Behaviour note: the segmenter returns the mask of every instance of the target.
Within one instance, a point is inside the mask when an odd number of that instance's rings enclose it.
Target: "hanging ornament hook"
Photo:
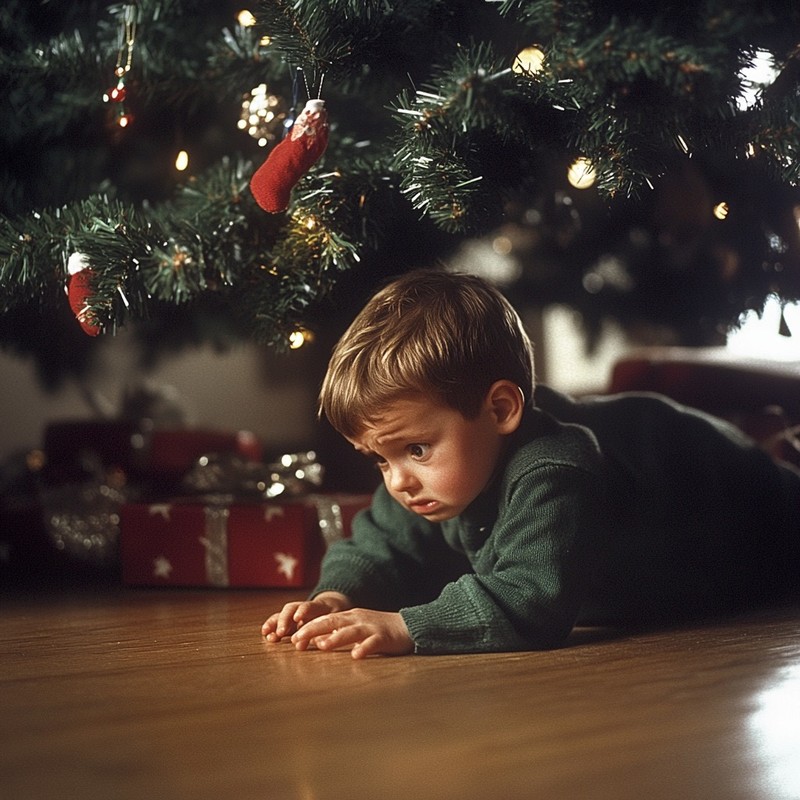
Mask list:
[[[120,41],[115,71],[115,75],[120,78],[127,74],[130,70],[132,65],[133,51],[136,35],[136,9],[134,4],[124,6],[123,24],[120,31]]]

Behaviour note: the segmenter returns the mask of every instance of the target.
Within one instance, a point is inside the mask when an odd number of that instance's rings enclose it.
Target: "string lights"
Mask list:
[[[525,48],[518,53],[512,65],[512,69],[515,73],[529,75],[533,75],[542,70],[544,65],[545,55],[538,45],[532,45]]]
[[[288,339],[290,350],[296,350],[313,341],[314,337],[312,332],[303,328],[297,328],[289,334]]]
[[[125,102],[127,95],[126,79],[131,69],[136,35],[136,7],[132,4],[124,6],[116,64],[114,74],[117,80],[116,84],[103,95],[104,102],[116,104],[116,123],[121,129],[129,126],[134,119],[125,106]]]
[[[567,177],[570,184],[577,189],[585,189],[589,188],[595,183],[596,177],[596,173],[591,161],[585,157],[579,157],[569,166]]]
[[[719,220],[724,220],[728,216],[729,212],[729,207],[728,203],[723,201],[716,204],[713,209],[713,213],[715,218]]]

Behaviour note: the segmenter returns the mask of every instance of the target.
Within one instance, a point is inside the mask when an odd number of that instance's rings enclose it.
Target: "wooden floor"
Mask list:
[[[800,798],[800,610],[778,610],[707,626],[622,636],[600,631],[578,631],[568,647],[550,652],[480,656],[376,658],[355,663],[347,653],[295,652],[288,644],[268,645],[258,633],[261,621],[291,595],[277,592],[104,590],[43,597],[1,597],[0,797],[19,800],[158,798],[296,800],[585,798],[614,800]]]

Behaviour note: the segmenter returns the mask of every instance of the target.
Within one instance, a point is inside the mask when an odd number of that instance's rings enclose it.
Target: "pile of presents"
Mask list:
[[[322,468],[312,451],[286,454],[265,462],[262,443],[251,433],[152,426],[147,419],[56,421],[45,427],[43,446],[19,456],[14,464],[5,465],[0,483],[0,580],[36,586],[50,582],[114,582],[133,586],[302,587],[315,583],[324,551],[334,540],[348,536],[354,514],[369,504],[369,495],[325,493]]]

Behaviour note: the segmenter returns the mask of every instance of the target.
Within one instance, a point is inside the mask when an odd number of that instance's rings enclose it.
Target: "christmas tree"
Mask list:
[[[794,0],[687,0],[657,4],[623,0],[267,0],[255,6],[173,0],[55,3],[8,0],[0,11],[3,154],[0,208],[1,341],[4,348],[35,359],[49,380],[86,367],[96,338],[136,324],[145,349],[178,348],[190,342],[246,337],[280,346],[297,343],[342,308],[343,297],[364,296],[390,273],[447,258],[465,242],[487,239],[516,265],[503,287],[520,304],[566,303],[580,310],[589,327],[605,317],[669,325],[683,344],[705,343],[775,293],[783,302],[800,298],[800,5]],[[310,98],[325,102],[311,132],[327,137],[301,162],[268,157],[298,144],[299,116]],[[269,195],[279,182],[287,207],[263,208],[253,176],[262,165]],[[749,68],[767,62],[766,77],[753,78]]]

